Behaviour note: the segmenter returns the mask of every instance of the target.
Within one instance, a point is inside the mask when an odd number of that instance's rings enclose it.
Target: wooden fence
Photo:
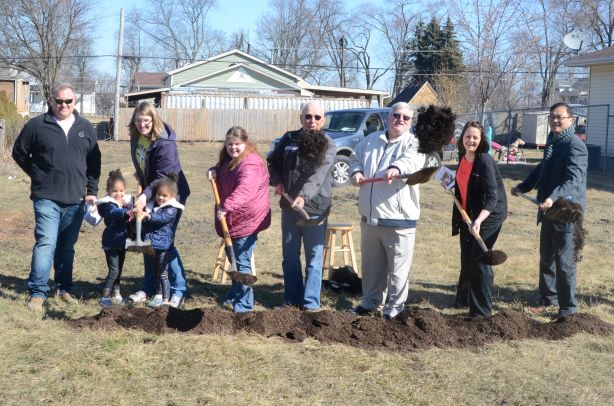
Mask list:
[[[163,108],[157,109],[163,121],[167,122],[175,131],[179,141],[223,141],[227,130],[234,125],[239,125],[246,129],[252,140],[256,142],[269,142],[286,132],[300,127],[299,110],[245,110],[233,109],[229,110],[219,109],[168,109]],[[120,112],[119,129],[119,140],[129,140],[128,126],[134,109],[121,108]]]

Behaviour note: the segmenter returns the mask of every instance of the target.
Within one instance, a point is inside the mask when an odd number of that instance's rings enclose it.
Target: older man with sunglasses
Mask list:
[[[323,108],[318,102],[309,102],[303,107],[300,118],[302,129],[286,132],[267,159],[271,186],[275,186],[275,192],[279,195],[287,194],[291,202],[285,197],[280,198],[282,237],[282,245],[285,304],[297,307],[306,311],[316,311],[320,309],[320,297],[322,278],[322,256],[328,215],[331,207],[333,178],[331,174],[336,152],[335,144],[321,129],[325,121]],[[306,223],[294,209],[296,207],[302,208],[311,217]],[[301,239],[304,248],[306,265],[304,278],[300,257],[301,253]]]
[[[65,83],[53,86],[48,112],[32,119],[25,125],[15,142],[12,155],[15,161],[31,179],[31,198],[33,202],[35,222],[35,244],[33,250],[28,285],[30,293],[28,308],[34,311],[42,311],[49,292],[48,284],[52,263],[55,270],[54,280],[59,298],[68,303],[77,303],[77,299],[71,294],[74,251],[84,213],[85,201],[95,205],[101,168],[101,156],[97,141],[97,136],[90,122],[83,118],[75,111],[76,97],[73,85]]]
[[[418,140],[410,131],[414,112],[411,106],[403,102],[392,105],[388,118],[388,131],[371,133],[357,145],[350,161],[351,180],[353,185],[360,186],[359,197],[359,212],[361,216],[361,246],[362,286],[363,294],[360,305],[350,310],[357,315],[369,315],[378,312],[383,305],[383,314],[386,319],[393,318],[403,311],[405,302],[408,296],[409,273],[412,260],[416,228],[420,213],[418,185],[407,185],[400,175],[410,174],[423,168],[426,156],[418,152]],[[365,182],[365,178],[386,178],[384,182]]]

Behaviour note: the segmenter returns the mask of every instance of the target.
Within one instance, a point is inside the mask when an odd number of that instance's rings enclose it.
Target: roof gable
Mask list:
[[[296,84],[305,80],[283,69],[277,67],[239,50],[236,49],[208,58],[202,61],[195,62],[169,72],[167,73],[171,78],[170,86],[172,86],[224,69],[229,66],[234,64],[241,63],[267,73],[269,75],[276,78],[281,81],[288,82]]]
[[[390,106],[398,102],[404,102],[411,103],[414,98],[420,93],[430,93],[438,101],[440,101],[439,97],[428,81],[422,82],[414,82],[410,84],[401,91],[389,104]]]

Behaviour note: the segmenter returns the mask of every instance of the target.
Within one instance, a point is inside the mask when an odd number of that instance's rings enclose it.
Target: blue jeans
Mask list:
[[[257,233],[249,236],[233,239],[233,248],[236,260],[237,270],[241,273],[252,274],[251,263],[251,257],[256,245],[257,237]],[[223,302],[232,304],[234,311],[238,313],[243,312],[248,312],[253,310],[254,297],[252,288],[237,282],[233,281],[230,289]]]
[[[33,203],[35,220],[35,244],[33,248],[30,273],[28,283],[31,297],[39,297],[45,299],[49,291],[48,284],[52,263],[55,269],[54,280],[59,292],[69,292],[72,286],[72,279],[74,256],[74,246],[77,241],[84,214],[84,203],[65,204],[45,199],[35,199]]]
[[[283,208],[281,220],[282,234],[282,250],[283,258],[282,265],[284,276],[285,304],[302,307],[306,309],[316,309],[320,307],[320,296],[322,280],[322,257],[327,221],[320,224],[297,225],[296,223],[299,218],[292,210]],[[305,278],[303,279],[301,260],[301,239],[304,247],[306,261]]]
[[[169,271],[169,279],[171,287],[171,296],[185,297],[187,293],[187,288],[185,276],[185,271],[181,259],[175,246],[174,245],[168,250],[168,254],[170,257],[170,262],[168,267]],[[141,289],[149,296],[156,294],[158,280],[152,261],[152,257],[144,253],[144,277],[142,287]]]

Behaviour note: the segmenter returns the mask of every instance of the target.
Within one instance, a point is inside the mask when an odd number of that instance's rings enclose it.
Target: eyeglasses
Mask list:
[[[135,120],[135,123],[138,124],[150,124],[152,123],[152,119],[148,118],[150,119],[141,119]]]
[[[318,121],[322,119],[322,117],[321,115],[317,115],[305,114],[304,117],[307,120],[311,120],[312,118]]]
[[[393,113],[392,116],[396,119],[398,120],[402,118],[405,121],[409,121],[413,118],[411,116],[403,115],[399,113]]]
[[[548,114],[548,119],[555,121],[560,121],[564,119],[571,118],[573,117],[569,116],[560,116]]]
[[[54,101],[56,105],[60,105],[64,104],[68,105],[72,104],[74,100],[72,99],[61,99],[53,98]]]

